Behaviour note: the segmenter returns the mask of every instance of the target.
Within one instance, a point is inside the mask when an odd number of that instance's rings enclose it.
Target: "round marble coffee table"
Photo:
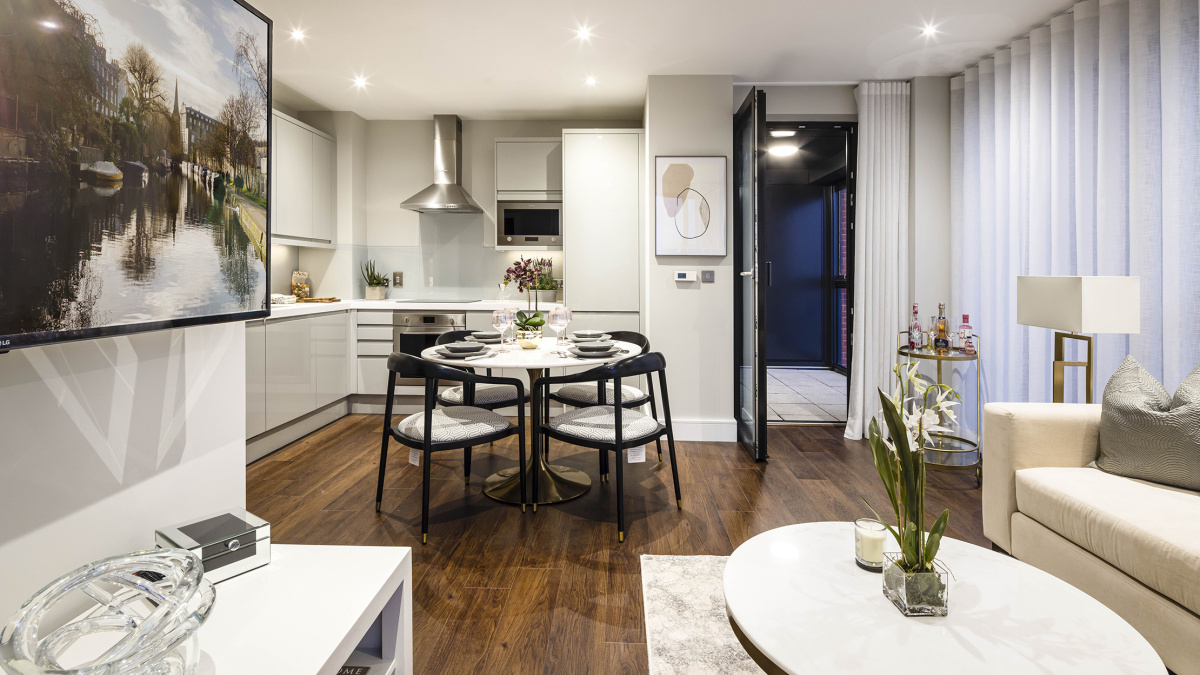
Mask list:
[[[1007,556],[954,539],[944,539],[938,556],[952,572],[948,617],[905,618],[881,593],[882,575],[862,570],[854,564],[853,523],[828,522],[788,526],[765,532],[743,543],[731,556],[724,571],[724,591],[728,615],[748,650],[769,671],[793,673],[852,673],[900,675],[927,675],[931,673],[1024,673],[1108,675],[1165,675],[1165,666],[1147,641],[1125,621],[1098,601],[1053,576]]]
[[[438,347],[431,347],[421,351],[421,358],[438,363],[453,366],[468,366],[480,371],[484,369],[522,369],[527,371],[531,389],[547,369],[573,367],[589,368],[640,354],[641,347],[628,342],[614,341],[614,345],[621,348],[622,353],[607,358],[585,358],[561,355],[568,347],[557,348],[553,336],[539,339],[536,349],[525,349],[510,344],[504,352],[493,349],[491,357],[467,360],[448,358],[437,354]],[[531,471],[539,471],[539,504],[562,502],[582,495],[590,489],[591,479],[585,472],[563,465],[550,465],[540,453],[532,450],[537,444],[530,434],[529,442],[533,459],[526,470],[528,485],[532,478]],[[522,503],[519,488],[519,467],[501,470],[485,479],[483,493],[498,501],[515,504]]]

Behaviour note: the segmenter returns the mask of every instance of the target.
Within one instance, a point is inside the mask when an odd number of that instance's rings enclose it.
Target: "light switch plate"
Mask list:
[[[678,282],[693,282],[697,280],[696,271],[682,271],[678,270],[673,273],[674,274],[673,279]]]
[[[392,286],[395,288],[399,288],[403,286],[403,272],[393,272],[392,277]]]
[[[702,270],[700,273],[701,283],[715,283],[715,270]]]

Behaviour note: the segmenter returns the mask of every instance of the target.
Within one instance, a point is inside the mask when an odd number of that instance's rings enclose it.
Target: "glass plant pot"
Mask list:
[[[54,581],[30,598],[0,631],[0,672],[12,675],[194,675],[200,655],[196,632],[209,616],[215,600],[215,588],[203,575],[200,557],[184,549],[161,549],[126,554],[90,563]],[[91,599],[93,607],[79,615],[80,601]],[[64,616],[76,615],[63,625]]]
[[[948,610],[949,571],[936,559],[933,564],[936,571],[925,573],[907,573],[896,563],[903,558],[900,553],[884,552],[883,593],[905,616],[947,616]]]

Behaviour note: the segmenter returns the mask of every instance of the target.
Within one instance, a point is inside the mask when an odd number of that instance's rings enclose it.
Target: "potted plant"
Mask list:
[[[542,312],[538,311],[539,293],[539,285],[544,277],[549,278],[549,283],[553,284],[554,280],[549,273],[553,263],[548,259],[526,259],[522,256],[505,271],[504,284],[515,282],[517,286],[517,291],[526,293],[527,303],[527,311],[517,313],[516,330],[526,333],[523,337],[530,338],[540,336],[545,320]],[[552,288],[556,289],[556,283]]]
[[[931,433],[950,430],[941,425],[943,419],[955,420],[952,408],[959,397],[949,385],[925,383],[920,377],[917,364],[895,366],[898,386],[891,396],[879,390],[888,437],[883,436],[877,418],[869,423],[869,439],[875,465],[885,488],[896,519],[896,527],[884,523],[899,545],[900,553],[884,553],[883,592],[902,613],[908,616],[945,616],[948,609],[948,570],[936,558],[949,516],[948,508],[943,511],[926,534],[925,521],[925,499],[926,473],[924,450]]]
[[[362,265],[361,269],[362,275],[366,285],[366,291],[365,298],[368,300],[382,300],[386,299],[388,281],[384,275],[377,272],[374,260],[370,260]]]
[[[554,303],[557,297],[558,284],[550,272],[550,267],[548,264],[545,270],[540,273],[535,283],[534,290],[537,302]],[[547,259],[545,262],[550,263]]]

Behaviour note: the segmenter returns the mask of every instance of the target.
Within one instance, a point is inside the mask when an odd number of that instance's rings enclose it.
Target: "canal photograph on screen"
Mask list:
[[[229,317],[267,309],[269,244],[267,233],[270,99],[269,23],[235,0],[0,0],[0,235],[0,337],[13,346],[49,341],[56,335],[88,336],[92,329],[137,330],[137,324],[196,323],[208,317]]]

